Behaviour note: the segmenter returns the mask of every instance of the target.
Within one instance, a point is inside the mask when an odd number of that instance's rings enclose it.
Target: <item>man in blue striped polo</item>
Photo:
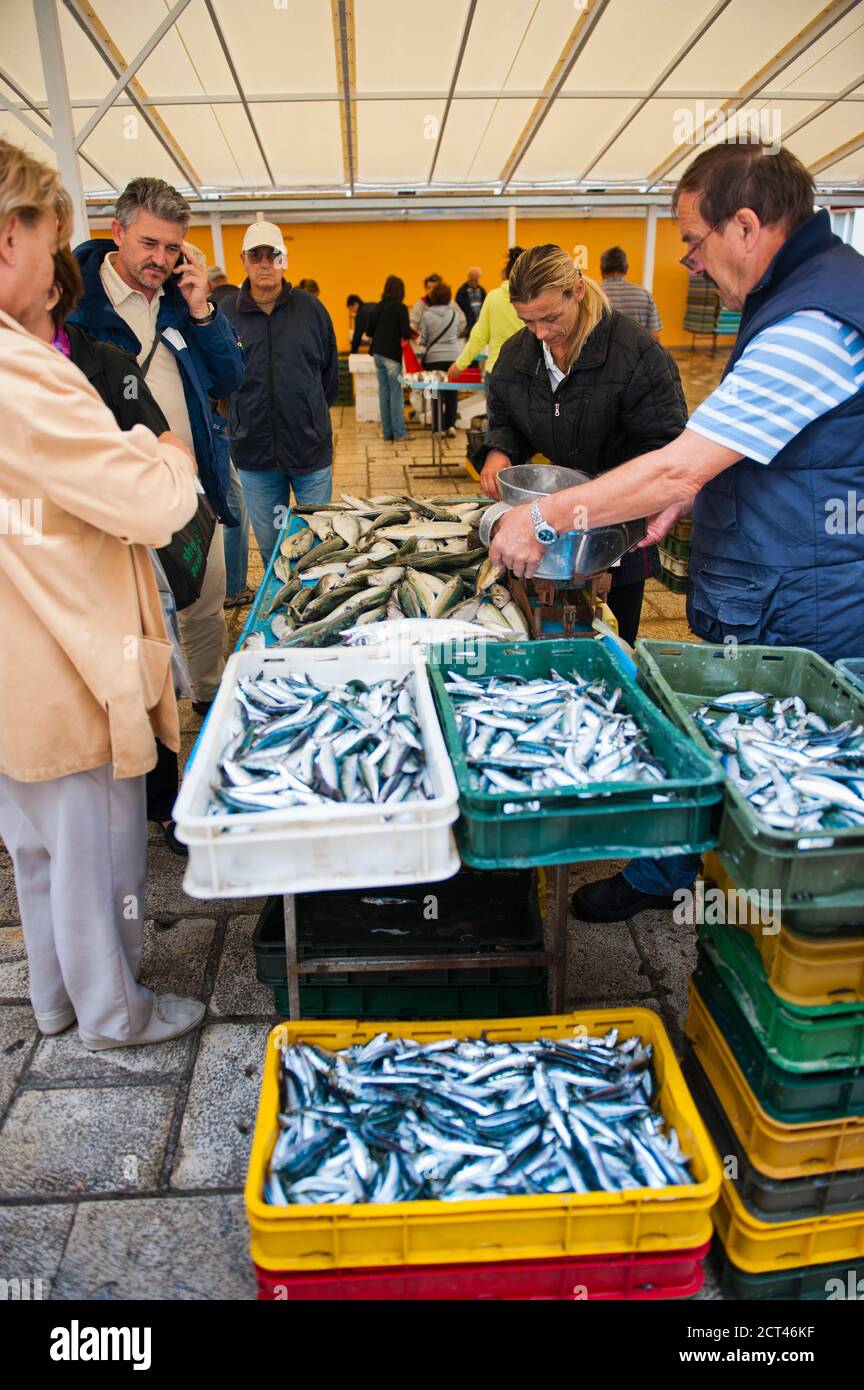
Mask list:
[[[864,655],[864,519],[859,533],[857,500],[864,490],[864,258],[832,234],[827,211],[814,212],[814,183],[804,166],[784,148],[720,143],[704,151],[690,164],[676,190],[675,204],[689,272],[709,274],[727,307],[742,312],[740,332],[720,385],[699,407],[678,439],[581,486],[542,500],[543,519],[554,532],[580,525],[592,528],[643,516],[650,518],[646,543],[660,541],[683,514],[694,511],[687,616],[694,633],[708,641],[807,647],[828,659]],[[690,887],[700,861],[680,856],[658,861],[636,861],[615,877],[583,887],[574,897],[574,912],[587,920],[620,921],[648,907],[670,907],[675,888]],[[491,556],[518,574],[533,574],[543,553],[528,507],[508,512],[496,530]],[[837,525],[845,506],[847,525]]]

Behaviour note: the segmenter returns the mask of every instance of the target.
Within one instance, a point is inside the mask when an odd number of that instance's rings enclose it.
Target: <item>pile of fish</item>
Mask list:
[[[445,1039],[426,1044],[381,1033],[369,1042],[333,1054],[308,1042],[282,1046],[280,1072],[280,1127],[264,1186],[264,1200],[273,1205],[383,1203],[429,1199],[456,1201],[548,1193],[619,1192],[641,1188],[660,1189],[694,1182],[674,1128],[666,1132],[651,1063],[652,1049],[635,1036],[619,1043],[615,1028],[601,1038],[551,1039],[514,1043]]]
[[[504,583],[504,567],[492,564],[475,531],[488,502],[460,498],[426,499],[389,493],[365,499],[345,493],[341,503],[296,509],[307,525],[284,538],[273,570],[283,583],[262,612],[280,646],[323,646],[338,643],[343,632],[382,621],[435,618],[478,624],[492,635],[508,638],[528,636],[528,624]]]
[[[484,792],[520,792],[570,788],[605,782],[661,782],[669,775],[648,748],[646,733],[621,705],[622,688],[611,691],[604,680],[589,681],[576,676],[565,678],[553,669],[548,678],[529,680],[515,676],[466,678],[449,670],[444,685],[454,705],[456,721],[475,787]]]
[[[691,714],[707,741],[720,753],[724,770],[764,822],[775,829],[793,831],[832,830],[864,825],[864,726],[849,720],[832,727],[798,696],[780,698],[755,690],[722,695],[703,704]]]
[[[434,797],[434,787],[427,766],[413,696],[413,672],[404,676],[368,685],[357,678],[337,687],[323,687],[304,674],[240,679],[235,698],[242,726],[226,746],[218,763],[220,781],[212,787],[216,798],[211,808],[215,813],[277,810],[338,804],[379,803],[383,805]]]

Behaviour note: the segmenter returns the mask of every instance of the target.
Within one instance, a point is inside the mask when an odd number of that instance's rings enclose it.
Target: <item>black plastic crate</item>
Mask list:
[[[860,1298],[861,1280],[864,1275],[864,1259],[814,1266],[809,1266],[759,1274],[747,1273],[736,1266],[727,1255],[719,1239],[714,1237],[710,1259],[724,1295],[728,1299],[747,1301],[826,1301],[840,1297],[839,1289],[847,1290],[843,1297],[850,1298],[849,1288],[860,1290],[850,1296]]]

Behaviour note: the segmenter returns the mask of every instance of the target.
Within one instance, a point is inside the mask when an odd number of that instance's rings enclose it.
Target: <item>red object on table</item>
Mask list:
[[[478,383],[482,381],[483,375],[481,370],[472,366],[467,368],[461,372],[455,378],[455,382]]]
[[[255,1266],[259,1301],[387,1301],[570,1300],[575,1298],[629,1300],[688,1298],[700,1290],[704,1279],[703,1262],[711,1242],[697,1249],[612,1256],[421,1266],[301,1271],[274,1271]]]
[[[421,365],[409,340],[402,340],[403,369],[407,374],[421,371]]]

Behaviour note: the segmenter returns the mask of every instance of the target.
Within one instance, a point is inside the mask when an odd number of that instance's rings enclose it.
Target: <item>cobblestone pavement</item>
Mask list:
[[[257,983],[251,941],[260,900],[201,902],[186,897],[181,888],[185,862],[171,854],[151,827],[142,982],[152,989],[192,995],[207,1002],[206,1022],[195,1035],[162,1046],[90,1054],[79,1045],[75,1028],[55,1040],[39,1036],[27,996],[27,966],[9,855],[0,853],[0,1278],[41,1279],[43,1296],[59,1299],[252,1299],[255,1294],[242,1195],[259,1089],[265,1037],[276,1020],[272,991]],[[643,913],[631,923],[600,926],[570,922],[567,1009],[638,1004],[659,1012],[678,1047],[695,950],[691,929],[671,927],[665,914]],[[417,469],[429,444],[384,445],[375,425],[358,425],[350,408],[333,410],[337,458],[336,491],[441,490]],[[682,599],[652,582],[646,594],[643,634],[686,638]],[[723,359],[680,355],[693,405],[716,381]],[[447,445],[452,468],[446,486],[470,494],[477,486],[463,469],[464,436]],[[184,757],[193,744],[200,722],[185,702],[181,708]],[[593,863],[573,869],[571,886],[610,873],[612,865]],[[233,647],[247,614],[227,611],[227,651]],[[250,585],[261,579],[260,556],[252,549]],[[720,1297],[710,1276],[702,1297]]]

